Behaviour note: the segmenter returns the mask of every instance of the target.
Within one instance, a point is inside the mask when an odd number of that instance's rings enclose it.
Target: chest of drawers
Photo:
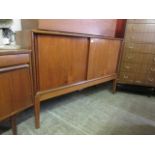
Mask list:
[[[155,20],[128,20],[127,23],[125,36],[123,48],[123,54],[120,69],[118,82],[121,83],[127,84],[131,84],[154,87],[155,85]]]

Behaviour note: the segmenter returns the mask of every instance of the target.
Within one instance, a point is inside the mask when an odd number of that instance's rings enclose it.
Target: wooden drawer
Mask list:
[[[118,81],[122,83],[127,83],[132,84],[134,81],[134,77],[135,77],[134,73],[122,72],[121,72],[119,76],[119,80]]]
[[[123,56],[122,61],[128,63],[133,63],[138,64],[142,62],[142,60],[143,54],[138,53],[134,52],[127,52],[125,50]]]
[[[132,52],[124,51],[123,57],[122,60],[123,62],[132,63],[144,65],[153,64],[155,63],[155,56],[154,54],[144,53]]]
[[[155,66],[155,54],[150,54],[149,57],[148,63],[152,66]]]
[[[142,32],[144,33],[136,32],[129,32],[131,33],[126,33],[125,38],[126,41],[136,42],[147,43],[155,43],[155,32],[153,33],[148,33]]]
[[[145,85],[146,77],[147,74],[142,74],[144,73],[140,74],[135,74],[134,82],[133,83],[137,85]]]
[[[155,24],[127,24],[126,30],[126,34],[129,33],[133,33],[131,32],[138,33],[155,33]]]
[[[145,84],[151,86],[155,86],[155,73],[150,73],[146,75],[146,77]]]
[[[120,71],[123,72],[130,72],[138,74],[139,73],[147,73],[148,71],[147,67],[149,66],[146,64],[141,64],[131,63],[123,62],[121,65]]]
[[[30,61],[29,54],[19,54],[17,55],[8,55],[0,56],[0,67],[12,66],[17,65],[30,63],[28,62]]]
[[[148,53],[155,54],[155,44],[150,44],[140,43],[126,42],[125,41],[124,47],[124,51],[129,52],[135,52],[144,53]]]
[[[129,19],[128,18],[127,23],[155,23],[155,19]]]

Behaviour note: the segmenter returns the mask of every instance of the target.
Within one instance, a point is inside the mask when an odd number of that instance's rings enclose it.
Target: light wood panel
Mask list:
[[[16,55],[8,55],[0,56],[0,67],[12,66],[15,65],[26,64],[30,62],[29,55],[30,54],[20,54]]]
[[[113,81],[113,92],[115,92],[116,85],[117,71],[118,61],[120,56],[120,52],[121,40],[109,37],[104,37],[100,35],[90,35],[73,33],[50,31],[34,30],[32,35],[33,39],[33,68],[35,87],[35,118],[36,128],[40,128],[40,101],[42,101],[54,97],[72,92],[78,90],[83,89],[95,85],[108,81]]]
[[[88,77],[86,78],[91,79],[96,78],[104,76],[109,75],[116,73],[116,69],[118,61],[119,52],[120,48],[120,41],[114,40],[108,40],[104,39],[92,38],[90,44],[89,62],[88,67]]]

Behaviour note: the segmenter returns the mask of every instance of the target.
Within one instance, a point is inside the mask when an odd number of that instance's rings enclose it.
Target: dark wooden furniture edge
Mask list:
[[[117,40],[124,40],[121,38],[116,38],[118,37],[114,38],[116,37],[111,37],[100,35],[87,34],[81,33],[74,33],[61,31],[57,31],[45,30],[37,29],[33,29],[32,32],[38,34],[51,34],[56,35],[69,36],[80,37],[95,38],[105,39],[109,39],[114,40],[112,39]]]
[[[0,56],[5,55],[11,55],[9,54],[13,55],[20,54],[24,54],[31,53],[32,50],[28,49],[22,49],[14,50],[8,49],[10,50],[4,50],[0,49]]]

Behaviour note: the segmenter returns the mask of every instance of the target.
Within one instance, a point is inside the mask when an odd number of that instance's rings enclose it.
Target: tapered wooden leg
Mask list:
[[[39,96],[36,95],[35,98],[34,108],[35,112],[35,125],[36,129],[40,128],[40,103]]]
[[[12,116],[11,119],[12,132],[14,135],[17,135],[17,131],[16,120],[16,116]]]
[[[112,89],[113,94],[116,93],[117,80],[115,80],[117,79],[113,80],[113,91]]]

